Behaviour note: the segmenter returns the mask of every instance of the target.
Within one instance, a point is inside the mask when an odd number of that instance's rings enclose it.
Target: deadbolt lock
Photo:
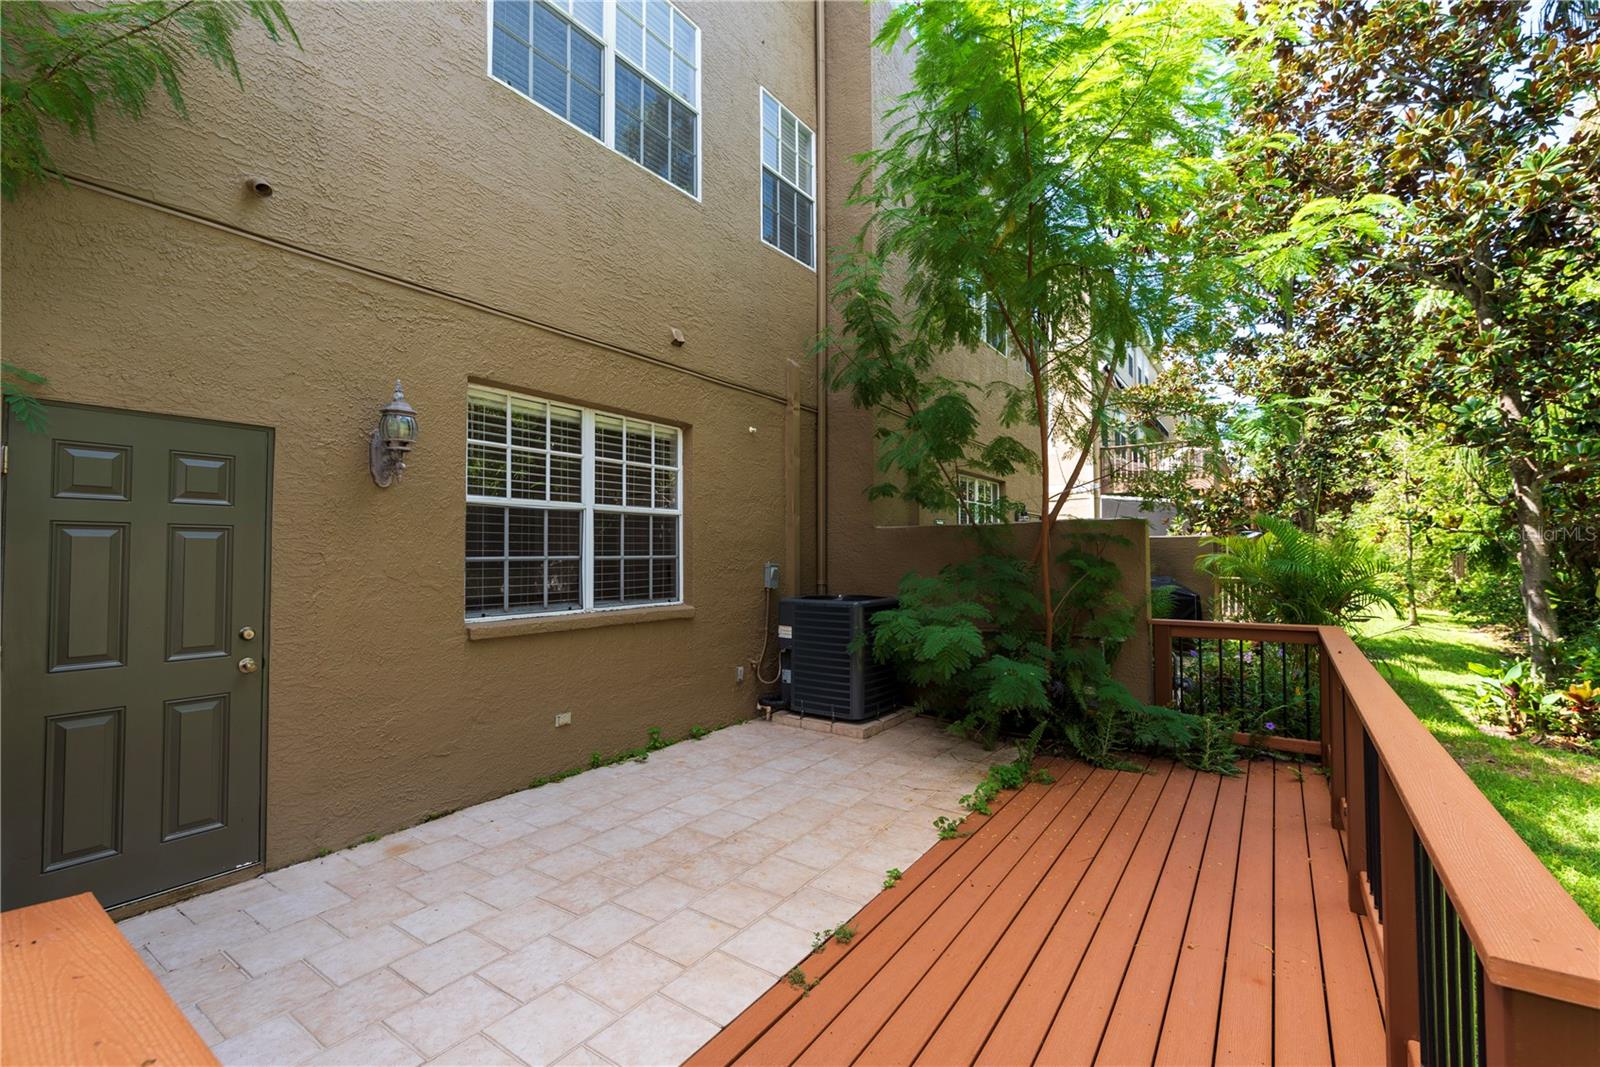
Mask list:
[[[251,674],[259,671],[259,664],[253,657],[244,657],[238,663],[238,668],[241,673],[246,674]]]
[[[245,626],[240,629],[239,636],[242,640],[247,641],[253,640],[257,634],[251,626]]]

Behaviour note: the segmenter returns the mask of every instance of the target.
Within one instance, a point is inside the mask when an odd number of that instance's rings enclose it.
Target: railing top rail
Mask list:
[[[1600,931],[1391,687],[1345,631],[1339,628],[1242,623],[1153,620],[1153,626],[1174,635],[1241,639],[1289,641],[1311,634],[1345,693],[1346,706],[1355,710],[1382,762],[1411,823],[1433,863],[1473,943],[1489,980],[1500,986],[1600,1009]]]
[[[1498,985],[1600,1009],[1600,931],[1573,900],[1341,628],[1327,627],[1321,629],[1327,658],[1344,689],[1348,705],[1356,709],[1417,834],[1443,882],[1491,980]]]
[[[1152,625],[1170,632],[1172,637],[1217,638],[1228,640],[1298,644],[1317,644],[1321,639],[1319,627],[1307,625],[1271,624],[1243,622],[1152,619]]]

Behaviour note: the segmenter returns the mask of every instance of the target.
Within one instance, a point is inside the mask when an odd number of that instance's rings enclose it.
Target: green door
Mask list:
[[[10,428],[8,473],[4,476],[3,681],[0,805],[3,838],[0,904],[9,908],[91,890],[107,908],[249,865],[261,859],[270,430],[118,411],[50,405],[43,433]]]

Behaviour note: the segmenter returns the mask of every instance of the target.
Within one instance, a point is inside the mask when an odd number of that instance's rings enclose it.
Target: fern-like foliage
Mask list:
[[[245,19],[260,23],[272,40],[298,40],[281,0],[138,0],[81,6],[23,0],[0,3],[0,44],[3,48],[4,75],[0,82],[0,190],[9,201],[28,183],[45,179],[53,168],[44,137],[45,123],[56,123],[73,136],[94,135],[100,106],[136,120],[145,112],[150,94],[160,88],[180,116],[187,116],[182,87],[183,67],[196,57],[207,61],[243,86],[231,37]]]
[[[1271,515],[1257,515],[1255,521],[1262,533],[1258,536],[1232,535],[1207,542],[1220,551],[1199,557],[1197,567],[1229,585],[1241,612],[1251,621],[1277,623],[1348,626],[1369,617],[1371,608],[1381,603],[1397,609],[1398,601],[1389,584],[1394,566],[1374,548],[1343,532],[1324,537],[1303,531],[1291,523]]]
[[[1171,754],[1209,770],[1232,771],[1232,748],[1225,740],[1207,735],[1201,747],[1202,723],[1182,711],[1144,704],[1112,676],[1112,663],[1140,622],[1140,612],[1119,591],[1121,572],[1105,553],[1122,540],[1094,531],[1064,538],[1067,546],[1056,561],[1063,595],[1056,613],[1063,623],[1055,649],[1043,644],[1033,566],[996,550],[968,562],[943,568],[936,576],[906,575],[899,588],[900,607],[874,615],[872,650],[877,659],[894,664],[923,707],[947,717],[955,731],[990,742],[1002,734],[1027,735],[1026,753],[1042,742],[1065,748],[1096,765],[1133,768],[1123,753],[1141,751]],[[989,794],[979,790],[973,810],[985,810]]]

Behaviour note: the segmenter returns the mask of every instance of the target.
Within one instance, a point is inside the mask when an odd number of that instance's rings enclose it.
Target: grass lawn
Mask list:
[[[1600,758],[1483,734],[1462,710],[1471,703],[1474,677],[1466,667],[1471,661],[1492,665],[1504,655],[1493,637],[1437,613],[1423,612],[1420,626],[1408,629],[1401,620],[1386,616],[1360,626],[1357,639],[1398,693],[1592,919],[1600,924]]]

